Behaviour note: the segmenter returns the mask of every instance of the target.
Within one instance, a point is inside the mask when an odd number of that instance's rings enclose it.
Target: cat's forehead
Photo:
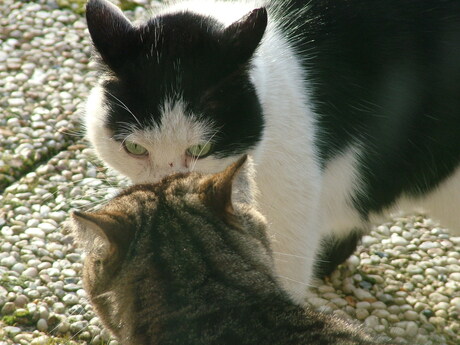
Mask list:
[[[227,56],[222,48],[222,34],[224,26],[213,18],[189,12],[171,13],[152,18],[138,29],[141,45],[140,52],[133,61],[125,66],[125,70],[119,73],[122,79],[137,75],[136,78],[146,82],[153,81],[167,86],[163,91],[170,92],[176,87],[184,87],[184,84],[189,84],[193,80],[194,89],[206,86],[222,77],[225,73],[226,66],[235,65]],[[148,79],[139,78],[145,75]]]
[[[168,60],[180,58],[184,59],[194,55],[207,55],[211,53],[219,54],[219,44],[222,37],[223,25],[213,18],[194,13],[187,11],[160,15],[151,19],[139,28],[141,39],[144,44],[145,52],[161,51],[165,58],[164,60]],[[154,57],[162,59],[161,55]]]

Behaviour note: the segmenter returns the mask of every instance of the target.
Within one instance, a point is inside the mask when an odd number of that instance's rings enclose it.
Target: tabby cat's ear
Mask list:
[[[86,16],[88,28],[95,47],[106,64],[115,71],[129,58],[129,56],[139,50],[141,42],[139,32],[125,16],[120,9],[113,4],[106,0],[89,0],[86,6]]]
[[[253,54],[260,42],[266,29],[268,19],[267,10],[262,7],[252,11],[239,20],[230,25],[224,30],[223,37],[223,42],[227,49],[226,54],[236,60],[237,63],[242,63],[247,61]]]
[[[205,203],[217,212],[225,221],[229,221],[229,218],[233,215],[234,211],[232,201],[232,196],[233,186],[239,172],[242,168],[247,160],[247,155],[244,156],[221,172],[210,176],[202,185],[203,194]]]
[[[71,213],[71,224],[70,229],[74,235],[77,243],[85,252],[99,255],[103,258],[110,256],[116,251],[117,243],[115,235],[115,231],[117,226],[111,218],[103,214],[89,213],[75,211]]]

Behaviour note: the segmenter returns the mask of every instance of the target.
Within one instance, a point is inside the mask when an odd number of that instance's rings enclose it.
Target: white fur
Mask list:
[[[325,229],[344,236],[351,228],[365,228],[365,224],[351,204],[351,197],[360,191],[360,182],[356,167],[359,157],[359,145],[350,147],[326,166],[325,171],[321,174],[313,141],[315,137],[315,116],[305,92],[307,77],[290,45],[278,31],[274,22],[270,19],[268,27],[253,60],[251,76],[264,112],[265,130],[262,141],[252,153],[256,170],[256,183],[260,191],[257,198],[260,209],[269,222],[269,234],[272,239],[275,256],[275,266],[283,284],[295,301],[301,302],[305,296],[312,274],[313,261]],[[191,163],[184,154],[187,147],[209,140],[217,129],[184,116],[184,103],[164,104],[161,125],[142,130],[132,128],[128,139],[140,144],[149,150],[149,157],[137,158],[128,154],[103,126],[105,110],[100,86],[96,86],[88,100],[86,116],[87,135],[102,160],[136,182],[154,182],[166,175],[179,171],[217,172],[222,170],[239,157],[216,159],[211,156]],[[163,11],[171,13],[187,10],[215,17],[225,25],[229,25],[253,9],[263,5],[262,1],[244,2],[193,1],[174,4]],[[460,178],[460,170],[427,198],[427,202],[438,215],[456,215],[455,210],[446,210],[439,205],[446,205],[444,201],[448,199],[453,208],[460,203]],[[460,229],[458,216],[451,219],[453,225]]]
[[[320,197],[321,177],[313,147],[314,129],[314,118],[305,95],[304,73],[294,53],[282,36],[278,34],[273,22],[269,21],[268,27],[254,59],[254,68],[251,75],[263,108],[266,127],[262,142],[253,153],[256,170],[256,183],[260,191],[257,200],[270,225],[269,233],[273,239],[273,247],[276,254],[276,267],[283,283],[296,301],[302,301],[311,275],[313,258],[318,249],[321,233],[318,229],[318,201]],[[110,166],[127,176],[136,183],[157,181],[161,177],[177,171],[187,171],[192,169],[192,164],[186,164],[185,149],[210,138],[209,128],[204,124],[199,124],[183,114],[183,104],[165,104],[161,128],[153,126],[147,130],[132,128],[128,139],[148,148],[149,156],[138,158],[129,155],[118,142],[112,138],[103,124],[105,111],[103,97],[100,87],[95,87],[88,101],[86,115],[87,135],[100,158]],[[166,8],[167,13],[186,10],[208,15],[213,15],[225,25],[229,25],[253,9],[261,6],[263,2],[247,2],[241,3],[196,1],[173,5]],[[197,161],[193,167],[196,171],[209,172],[221,171],[238,157],[219,159],[209,157]]]
[[[440,222],[442,226],[448,227],[453,234],[459,236],[460,234],[460,218],[459,214],[460,196],[460,167],[458,167],[450,177],[440,183],[439,186],[429,193],[420,198],[415,198],[404,195],[395,202],[395,204],[384,212],[371,214],[370,219],[373,223],[377,223],[388,217],[388,214],[395,212],[400,213],[414,212],[427,214],[435,220]]]
[[[352,228],[365,229],[369,225],[362,220],[358,212],[352,203],[352,197],[360,192],[361,187],[358,172],[356,168],[359,160],[359,145],[349,147],[344,153],[339,155],[328,163],[323,173],[323,186],[321,198],[322,228],[326,231],[331,231],[338,236],[346,236]]]

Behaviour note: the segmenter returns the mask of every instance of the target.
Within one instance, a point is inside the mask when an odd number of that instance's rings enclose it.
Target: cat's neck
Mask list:
[[[200,272],[209,277],[204,281],[199,277],[194,278],[194,274],[189,271],[184,281],[184,272],[179,268],[173,272],[168,272],[167,281],[157,282],[158,276],[153,283],[147,279],[141,278],[137,286],[132,286],[132,295],[139,291],[149,291],[149,295],[135,295],[131,305],[121,309],[131,310],[128,322],[124,322],[130,331],[122,332],[122,343],[126,345],[169,344],[208,344],[208,340],[202,342],[197,340],[204,334],[211,334],[218,333],[220,329],[230,328],[230,332],[249,324],[255,320],[265,320],[267,306],[279,312],[298,308],[281,289],[274,278],[256,270],[250,271],[231,272],[233,268],[207,266],[210,270],[204,273],[201,264],[194,272]],[[241,265],[238,261],[239,254],[235,252],[235,266]]]

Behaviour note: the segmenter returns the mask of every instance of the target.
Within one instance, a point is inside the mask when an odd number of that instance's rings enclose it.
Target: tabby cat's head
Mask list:
[[[127,19],[120,10],[106,0],[89,0],[87,7],[87,20],[89,29],[101,67],[101,75],[99,83],[92,92],[87,103],[85,121],[87,136],[101,159],[137,183],[156,182],[161,178],[175,172],[197,171],[211,173],[220,171],[244,153],[249,153],[261,139],[264,122],[261,113],[261,107],[249,74],[252,59],[263,36],[267,23],[267,11],[263,8],[257,9],[229,25],[209,16],[196,13],[189,10],[172,10],[156,16],[140,26],[136,26]]]
[[[232,281],[256,292],[263,280],[274,281],[270,248],[265,232],[266,221],[254,208],[251,196],[245,193],[235,198],[235,192],[244,181],[248,173],[244,157],[223,171],[213,175],[203,175],[196,173],[178,174],[167,177],[157,184],[136,185],[126,190],[112,200],[100,210],[90,213],[73,212],[69,226],[78,244],[86,253],[83,276],[85,288],[100,317],[109,329],[118,336],[136,331],[126,331],[137,317],[143,320],[156,320],[166,314],[195,305],[202,306],[211,300],[216,303],[226,296],[221,296],[222,286]]]

